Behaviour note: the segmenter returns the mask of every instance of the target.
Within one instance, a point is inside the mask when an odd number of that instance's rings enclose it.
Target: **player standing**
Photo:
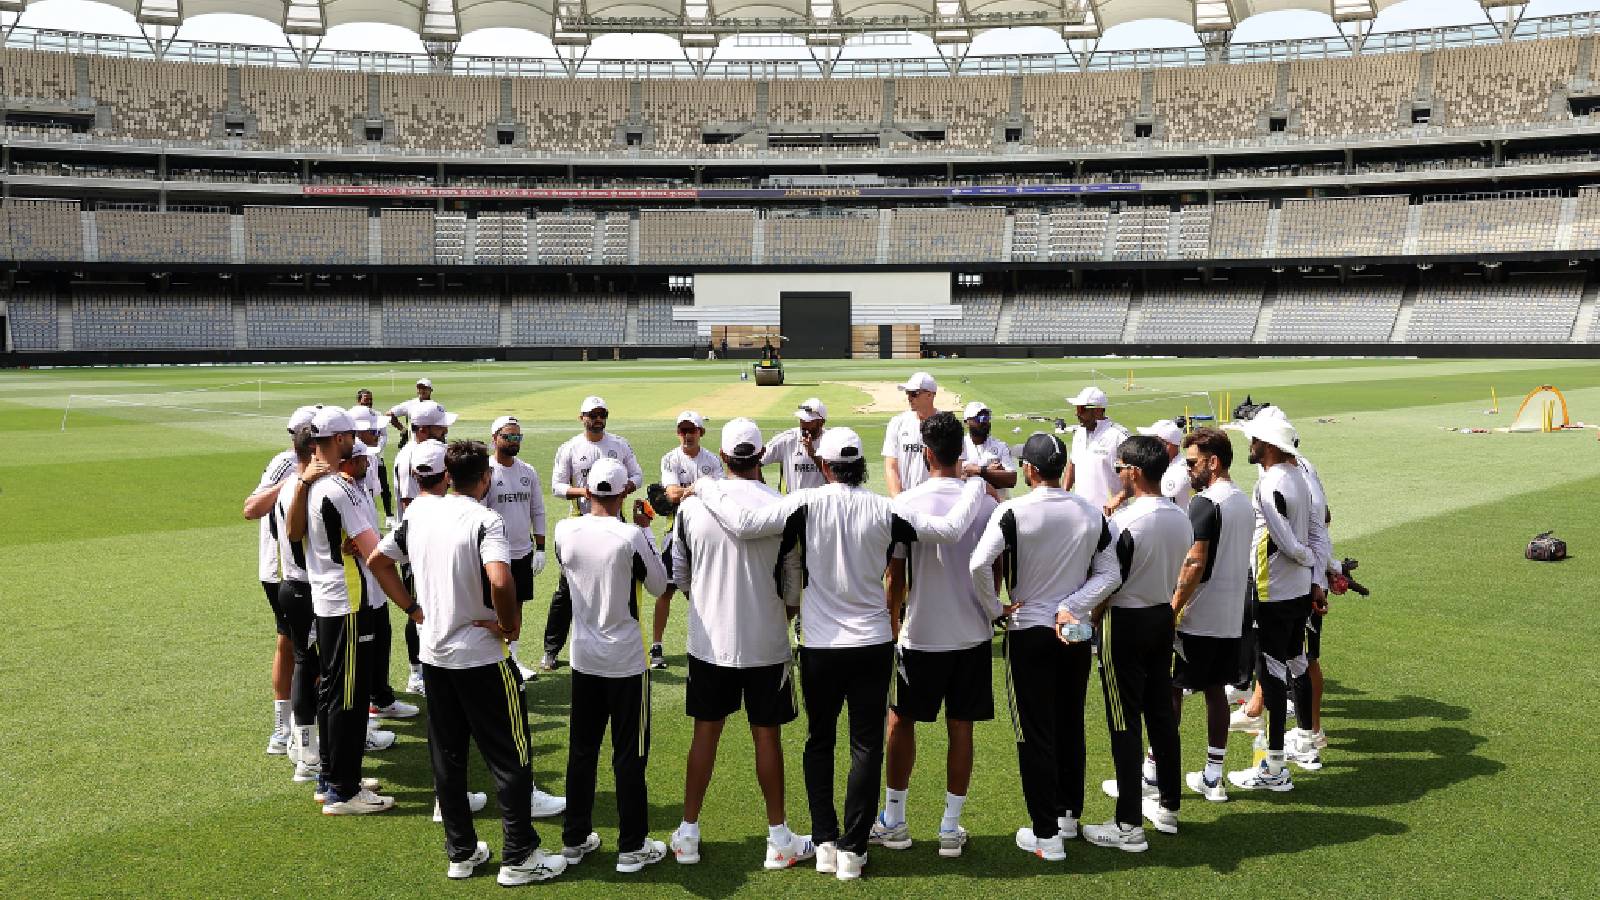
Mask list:
[[[893,497],[922,483],[928,476],[921,439],[921,424],[934,414],[937,384],[932,375],[926,372],[917,372],[897,388],[905,394],[909,408],[891,419],[886,429],[882,452],[884,458],[886,488],[889,496]]]
[[[660,462],[661,483],[669,499],[676,504],[682,499],[687,488],[700,478],[723,478],[723,466],[717,456],[700,446],[705,432],[705,418],[693,410],[685,410],[677,417],[676,432],[680,445],[664,455]],[[665,627],[670,616],[670,604],[677,587],[671,583],[656,601],[652,624],[652,640],[650,650],[651,669],[665,669],[667,665],[662,644]],[[670,522],[662,552],[666,562],[671,560],[673,535]]]
[[[800,424],[775,435],[765,449],[761,462],[765,464],[781,462],[782,491],[791,493],[798,490],[821,486],[826,483],[816,456],[816,445],[826,428],[827,408],[819,398],[807,398],[793,414]]]
[[[1089,386],[1067,401],[1074,406],[1078,427],[1072,431],[1070,455],[1063,482],[1066,489],[1084,497],[1108,514],[1119,490],[1115,464],[1117,450],[1129,434],[1125,428],[1107,417],[1107,395],[1097,387]]]

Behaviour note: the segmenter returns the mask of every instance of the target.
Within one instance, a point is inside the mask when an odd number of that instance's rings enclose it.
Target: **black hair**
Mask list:
[[[425,475],[418,473],[415,475],[418,484],[421,489],[428,490],[435,488],[443,482],[447,473],[439,473],[431,475]]]
[[[1231,468],[1234,452],[1232,443],[1227,434],[1217,428],[1201,427],[1186,435],[1182,443],[1183,449],[1193,446],[1198,448],[1200,452],[1217,458],[1222,468]]]
[[[728,470],[743,475],[751,473],[759,469],[762,464],[762,458],[759,453],[749,456],[726,455],[725,464]]]
[[[445,467],[453,482],[459,489],[463,486],[476,484],[489,471],[489,452],[484,442],[473,440],[459,440],[450,443],[446,449],[445,460]]]
[[[292,446],[298,460],[302,463],[309,461],[313,454],[316,437],[311,426],[307,425],[296,430],[292,436]]]
[[[1164,441],[1157,437],[1146,435],[1135,435],[1124,440],[1119,447],[1119,459],[1124,463],[1136,467],[1147,482],[1153,485],[1159,485],[1170,462]]]
[[[859,458],[848,462],[827,462],[826,464],[831,472],[834,480],[847,486],[858,487],[864,485],[867,479],[867,467],[865,458]]]
[[[361,388],[356,393],[356,400],[359,406],[361,398],[364,395],[370,398],[373,396],[371,389]]]
[[[923,443],[932,453],[935,459],[942,465],[952,465],[958,462],[964,447],[965,433],[961,422],[951,412],[938,412],[921,423],[921,435]]]

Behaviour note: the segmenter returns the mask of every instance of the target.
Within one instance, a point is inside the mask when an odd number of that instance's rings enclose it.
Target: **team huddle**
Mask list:
[[[703,446],[707,422],[693,410],[677,416],[678,445],[661,459],[659,483],[624,507],[647,483],[629,442],[609,432],[606,401],[588,396],[578,409],[583,431],[558,448],[549,489],[573,509],[548,535],[559,574],[536,666],[521,661],[523,609],[546,562],[547,517],[538,471],[519,457],[524,433],[513,415],[494,420],[486,442],[446,439],[456,416],[432,399],[432,382],[418,381],[418,396],[380,415],[364,390],[353,407],[301,407],[287,421],[292,447],[275,456],[245,503],[245,517],[261,520],[260,576],[279,631],[274,665],[275,725],[266,752],[288,756],[328,816],[379,813],[395,805],[362,770],[364,756],[395,744],[378,722],[420,714],[389,686],[390,602],[403,612],[410,671],[406,692],[426,695],[429,750],[450,878],[468,878],[492,856],[472,824],[488,795],[468,790],[467,752],[475,743],[492,777],[503,822],[499,884],[518,885],[555,878],[602,846],[592,826],[601,745],[609,729],[619,831],[615,869],[631,873],[671,856],[681,865],[700,862],[700,816],[727,716],[745,709],[768,826],[764,867],[782,870],[806,861],[844,881],[862,877],[871,844],[902,851],[914,843],[906,800],[916,754],[916,724],[944,718],[949,740],[945,804],[936,833],[940,857],[961,857],[969,836],[961,821],[974,759],[973,723],[994,719],[993,641],[997,628],[1027,824],[1016,832],[1017,847],[1046,861],[1064,860],[1067,838],[1137,853],[1149,848],[1144,825],[1175,835],[1184,787],[1213,803],[1236,791],[1292,791],[1289,766],[1322,767],[1320,638],[1330,583],[1337,588],[1325,491],[1285,414],[1269,405],[1238,424],[1260,476],[1248,494],[1231,477],[1235,449],[1226,431],[1159,421],[1132,434],[1107,416],[1107,395],[1092,386],[1069,399],[1079,421],[1069,440],[1037,431],[1017,450],[992,435],[993,412],[975,400],[957,415],[935,410],[936,379],[921,371],[900,386],[909,407],[889,423],[882,451],[888,497],[867,489],[868,455],[855,430],[827,425],[827,406],[813,397],[794,412],[798,425],[768,439],[749,418],[723,424],[715,453]],[[646,778],[652,723],[650,670],[668,667],[662,637],[676,597],[688,618],[685,711],[693,721],[680,824],[665,841],[650,837]],[[524,684],[556,668],[570,635],[570,702],[564,799],[534,785]],[[1101,676],[1115,777],[1102,784],[1115,809],[1104,825],[1085,824],[1085,707],[1091,667]],[[807,732],[802,760],[811,834],[788,828],[781,730],[805,710]],[[1202,695],[1207,715],[1205,764],[1185,774],[1178,725],[1186,694]],[[1223,772],[1228,731],[1261,732],[1250,768]],[[851,753],[842,813],[836,803],[834,761],[841,716]],[[560,850],[543,847],[532,819],[562,816]],[[389,427],[405,428],[391,478],[382,459]],[[656,601],[648,645],[640,616],[641,590]]]

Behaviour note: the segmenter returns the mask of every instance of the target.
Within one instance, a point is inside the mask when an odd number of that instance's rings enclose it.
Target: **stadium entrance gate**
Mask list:
[[[782,353],[787,358],[848,358],[851,354],[851,294],[846,292],[785,292],[780,292],[780,332],[784,339]]]

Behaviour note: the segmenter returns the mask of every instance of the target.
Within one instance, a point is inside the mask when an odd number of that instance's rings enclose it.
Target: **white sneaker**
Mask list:
[[[397,740],[394,732],[383,730],[368,731],[366,738],[366,750],[370,752],[386,750],[393,746]]]
[[[552,795],[534,787],[531,797],[531,814],[533,818],[541,818],[559,815],[565,811],[567,803],[565,797]]]
[[[530,666],[516,659],[516,664],[524,682],[534,681],[538,679],[539,673],[538,669]]]
[[[476,792],[468,791],[467,796],[470,813],[476,813],[484,809],[487,803],[487,794],[483,792]],[[443,823],[440,803],[436,800],[432,818],[435,823]]]
[[[1083,828],[1083,835],[1086,841],[1097,846],[1114,848],[1129,852],[1144,852],[1149,848],[1142,827],[1122,824],[1112,820],[1102,825],[1088,825]]]
[[[1286,735],[1285,744],[1285,759],[1305,771],[1318,771],[1324,767],[1313,734],[1308,731],[1300,731],[1292,738]]]
[[[405,689],[405,693],[416,694],[425,694],[425,682],[420,670],[413,670],[408,677]],[[502,866],[503,871],[506,866]]]
[[[815,846],[815,868],[818,873],[827,874],[836,874],[837,868],[838,852],[837,845],[832,842],[826,842]]]
[[[1212,802],[1226,802],[1228,798],[1223,779],[1219,777],[1216,782],[1207,782],[1202,771],[1186,773],[1186,782],[1189,787],[1205,799]]]
[[[1241,708],[1231,714],[1229,722],[1229,732],[1259,734],[1264,729],[1263,716],[1250,716],[1245,709]]]
[[[956,858],[961,856],[965,845],[968,841],[969,835],[965,827],[957,826],[957,828],[949,831],[943,830],[939,831],[939,856],[946,858]]]
[[[1258,767],[1228,773],[1228,779],[1235,787],[1246,790],[1266,790],[1276,792],[1286,792],[1294,789],[1289,770],[1285,767],[1275,774],[1271,773],[1268,765],[1264,760]]]
[[[615,870],[620,873],[635,873],[648,865],[652,865],[665,859],[668,851],[667,845],[663,842],[646,837],[640,848],[634,851],[618,852]]]
[[[1043,840],[1036,838],[1033,830],[1029,827],[1022,827],[1016,833],[1015,839],[1017,847],[1045,861],[1060,861],[1065,859],[1065,853],[1061,834]]]
[[[846,881],[860,879],[868,859],[868,854],[864,852],[859,854],[849,851],[841,851],[838,856],[835,876],[837,880]]]
[[[1076,839],[1079,835],[1080,831],[1079,826],[1079,821],[1076,817],[1068,816],[1062,816],[1058,818],[1058,832],[1063,840],[1069,840]]]
[[[323,815],[364,815],[385,811],[394,807],[394,797],[379,795],[364,788],[354,796],[345,800],[336,800],[330,795],[322,808]]]
[[[296,764],[292,778],[292,782],[303,783],[315,781],[321,773],[321,763],[307,763],[301,762]]]
[[[764,868],[771,870],[787,869],[816,856],[818,849],[813,843],[809,835],[791,834],[789,843],[783,847],[776,846],[768,839]]]
[[[873,821],[869,835],[869,844],[877,844],[892,850],[902,850],[910,848],[913,842],[909,832],[909,826],[907,822],[902,822],[894,826],[889,826],[884,822],[883,812]]]
[[[542,671],[548,672],[552,672],[557,669],[559,664],[556,655],[549,653],[545,653],[541,659],[539,666]]]
[[[360,789],[376,793],[382,785],[376,777],[363,777],[360,782]],[[327,793],[326,789],[319,787],[314,792],[314,801],[319,804],[327,802]]]
[[[471,878],[478,866],[488,861],[492,855],[489,847],[485,842],[479,841],[473,854],[469,859],[459,862],[450,862],[447,871],[447,877],[454,879],[464,879]]]
[[[691,836],[683,834],[681,830],[675,830],[670,840],[669,845],[677,862],[686,865],[696,864],[700,862],[700,855],[699,851],[700,839],[698,835]]]
[[[397,699],[388,705],[383,707],[369,706],[370,715],[383,718],[396,719],[403,719],[417,716],[419,712],[418,706]]]
[[[1312,733],[1312,737],[1315,747],[1320,750],[1328,748],[1328,739],[1324,730],[1320,729]]]
[[[269,737],[266,748],[266,754],[271,755],[287,755],[289,750],[290,738],[289,734],[284,732],[274,732]]]
[[[579,863],[589,854],[601,848],[601,839],[597,833],[591,832],[580,845],[572,846],[564,846],[561,851],[561,855],[568,864],[574,865]]]
[[[1141,797],[1154,797],[1159,795],[1159,789],[1156,783],[1141,776]],[[1117,779],[1107,779],[1102,782],[1102,789],[1106,796],[1113,798],[1118,798],[1120,793]]]
[[[1168,809],[1161,805],[1158,799],[1151,797],[1145,797],[1141,803],[1143,816],[1161,833],[1178,834],[1178,811]]]
[[[569,863],[562,854],[549,854],[540,849],[536,849],[524,860],[518,864],[502,863],[496,881],[502,886],[512,887],[551,879],[563,873]]]

